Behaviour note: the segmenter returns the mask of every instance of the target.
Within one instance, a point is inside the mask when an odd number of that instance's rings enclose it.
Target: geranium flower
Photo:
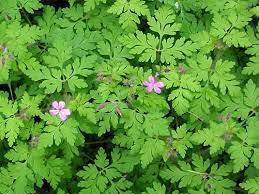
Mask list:
[[[58,115],[62,121],[65,121],[67,118],[71,113],[69,109],[65,109],[65,102],[63,101],[58,101],[60,102],[55,101],[53,102],[52,103],[52,109],[49,111],[51,115],[55,116]]]
[[[148,88],[146,88],[148,92],[151,92],[153,90],[158,94],[162,93],[161,92],[161,89],[159,89],[164,87],[164,83],[162,82],[156,82],[156,81],[155,77],[151,75],[148,79],[150,81],[145,81],[144,80],[143,85],[147,87]]]

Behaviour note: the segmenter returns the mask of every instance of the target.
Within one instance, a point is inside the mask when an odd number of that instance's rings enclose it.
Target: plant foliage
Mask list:
[[[259,0],[253,0],[63,0],[0,0],[0,188],[0,193],[7,194],[53,193],[62,194],[175,194],[179,193],[206,194],[259,193],[259,24]]]

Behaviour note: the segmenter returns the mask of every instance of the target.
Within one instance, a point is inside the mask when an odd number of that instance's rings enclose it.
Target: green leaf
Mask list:
[[[252,14],[257,16],[258,18],[259,14],[259,6],[255,6],[257,7],[253,7],[250,11]]]
[[[21,119],[14,117],[15,118],[10,118],[6,121],[5,132],[6,133],[5,137],[6,137],[8,141],[8,145],[11,147],[13,145],[17,138],[20,131],[20,128],[23,127],[24,127],[24,125]]]
[[[112,160],[110,163],[105,152],[101,147],[98,151],[95,162],[95,164],[90,164],[84,167],[84,171],[83,169],[76,174],[84,180],[79,182],[78,186],[81,187],[80,193],[92,193],[92,192],[100,194],[100,193],[115,194],[123,193],[127,191],[132,186],[131,182],[121,177],[121,173],[129,172],[133,170],[133,167],[136,163],[136,158],[132,156],[123,154],[125,153],[120,153],[118,149],[114,149],[112,153]]]
[[[120,16],[119,21],[120,24],[122,24],[122,28],[127,29],[132,29],[132,31],[137,29],[137,25],[135,25],[140,23],[140,21],[138,17],[142,15],[144,16],[148,16],[149,15],[149,11],[148,7],[145,3],[145,1],[137,0],[131,0],[127,1],[121,0],[116,0],[114,4],[108,9],[108,13],[112,13]]]
[[[55,92],[55,91],[60,92],[64,83],[67,83],[71,91],[75,91],[75,88],[85,88],[88,86],[83,77],[88,77],[92,73],[92,69],[94,66],[97,58],[95,54],[90,56],[84,57],[80,60],[76,58],[73,64],[67,65],[65,69],[63,67],[64,63],[69,60],[71,56],[71,52],[67,53],[66,54],[67,50],[62,51],[62,49],[58,49],[54,49],[52,56],[45,56],[45,61],[49,61],[47,62],[52,65],[50,65],[57,68],[49,68],[45,66],[38,67],[38,66],[34,69],[28,69],[27,72],[31,79],[35,81],[43,80],[39,87],[45,88],[45,93],[49,94]],[[59,43],[55,47],[59,48]],[[58,58],[55,58],[57,54]],[[53,60],[55,62],[53,65]]]
[[[138,15],[129,11],[128,11],[126,12],[125,12],[120,15],[119,22],[122,26],[122,28],[127,29],[129,31],[136,31],[137,29],[137,24],[141,23],[140,22]]]
[[[54,69],[50,69],[44,66],[43,65],[40,69],[30,70],[29,73],[32,80],[35,81],[43,80],[41,84],[38,86],[41,88],[45,88],[45,93],[50,94],[50,93],[54,93],[55,91],[60,92],[62,88],[62,82],[61,75],[62,77],[61,71],[53,68]]]
[[[76,140],[76,135],[78,132],[78,123],[76,121],[69,119],[71,120],[67,120],[60,128],[61,133],[64,139],[66,139],[67,142],[72,146],[73,146]]]
[[[9,101],[7,97],[0,95],[0,111],[5,117],[9,117],[14,115],[18,110],[18,107],[16,102],[13,103],[12,101]]]
[[[259,107],[259,90],[256,86],[252,80],[249,80],[245,86],[245,87],[243,90],[243,94],[240,95],[233,98],[225,98],[224,101],[225,99],[226,108],[225,112],[232,113],[234,117],[240,117],[243,119],[247,119],[248,116],[251,110],[252,112],[258,105]]]
[[[29,154],[28,145],[21,143],[20,143],[8,152],[5,155],[5,156],[7,159],[12,161],[13,162],[18,162],[18,161],[20,162],[26,160],[27,160]]]
[[[196,187],[202,184],[203,182],[203,176],[207,174],[204,172],[208,169],[210,164],[208,160],[205,163],[202,159],[202,158],[196,155],[192,158],[194,159],[193,164],[197,167],[194,169],[192,169],[191,165],[181,161],[178,162],[179,166],[179,169],[178,167],[174,165],[170,165],[168,169],[165,169],[160,172],[160,176],[164,179],[167,180],[171,180],[172,184],[173,183],[179,182],[179,187],[181,188],[189,186],[192,187]]]
[[[244,67],[243,71],[241,72],[248,75],[255,75],[259,74],[259,55],[257,56],[255,56],[250,58],[250,62],[248,64],[247,62],[247,67]]]
[[[96,111],[93,104],[89,102],[89,96],[88,96],[84,94],[79,94],[76,98],[75,100],[70,102],[70,106],[72,107],[72,111],[73,111],[77,110],[80,116],[87,117],[88,120],[95,124],[96,124],[97,121],[96,116]]]
[[[180,154],[182,158],[184,158],[187,150],[189,149],[187,148],[191,148],[193,147],[190,141],[191,133],[187,132],[188,130],[185,124],[176,129],[176,131],[172,131],[172,136],[173,140],[172,145],[175,150]]]
[[[11,163],[5,168],[2,167],[0,170],[0,178],[1,192],[17,193],[26,194],[32,192],[33,192],[34,179],[34,175],[32,171],[27,165],[26,163],[16,162],[18,163]]]
[[[61,180],[62,176],[64,175],[64,171],[63,171],[65,163],[65,161],[59,158],[54,158],[56,157],[52,156],[47,160],[46,166],[47,176],[46,178],[47,180],[54,189],[56,189],[58,184]]]
[[[8,48],[9,50],[13,52],[14,55],[22,54],[26,53],[28,49],[27,46],[28,44],[32,44],[39,40],[42,34],[42,32],[39,27],[35,25],[29,26],[30,25],[20,26],[22,25],[18,22],[16,21],[8,25],[8,27],[5,32],[6,33],[6,37]]]
[[[99,5],[101,3],[106,3],[106,0],[83,0],[85,1],[84,4],[84,8],[85,12],[88,12],[94,9],[95,9],[95,7]]]
[[[7,17],[8,15],[11,19],[16,20],[14,19],[20,20],[21,18],[21,16],[17,5],[17,1],[0,1],[0,5],[1,19]]]
[[[48,133],[45,133],[41,134],[40,138],[39,147],[49,147],[53,145],[53,136]]]
[[[188,67],[189,65],[191,75],[195,76],[197,81],[207,81],[209,77],[209,73],[211,64],[212,64],[212,60],[211,58],[201,54],[199,54],[198,56],[197,54],[197,59],[195,58],[188,58],[187,61]]]
[[[219,151],[224,149],[225,145],[224,134],[227,132],[224,124],[217,124],[213,122],[210,123],[210,128],[206,128],[198,131],[192,135],[192,141],[193,141],[198,144],[202,144],[205,146],[210,146],[210,154],[214,154],[218,152]]]
[[[190,106],[190,105],[189,101],[193,99],[195,93],[200,91],[201,90],[199,82],[196,81],[191,75],[187,74],[185,74],[180,77],[176,72],[172,72],[165,75],[166,78],[164,79],[163,80],[166,85],[167,89],[173,86],[178,88],[177,89],[173,89],[171,93],[168,98],[168,99],[173,101],[173,108],[176,110],[177,114],[181,115],[187,112]]]
[[[248,180],[240,184],[241,187],[250,193],[259,194],[259,177],[257,177],[253,179],[248,179]]]
[[[141,156],[140,158],[143,169],[144,168],[156,158],[162,155],[165,149],[165,142],[161,140],[157,139],[149,138],[144,142],[140,151]]]
[[[259,106],[259,88],[257,88],[255,84],[254,84],[252,80],[249,80],[246,85],[245,89],[244,90],[245,97],[244,100],[246,104],[247,105],[252,108],[254,108],[258,106]]]
[[[67,82],[68,82],[68,85],[70,89],[72,92],[75,91],[75,87],[80,88],[86,88],[88,86],[84,80],[82,79],[80,79],[76,76],[71,77]]]
[[[64,122],[65,123],[59,123],[58,121],[58,125],[47,125],[45,128],[45,133],[42,133],[40,137],[39,147],[44,147],[53,146],[51,145],[55,142],[56,145],[60,145],[63,139],[64,140],[65,140],[73,147],[76,140],[78,132],[78,124],[75,120],[71,119],[69,119]],[[55,119],[58,120],[58,118]]]
[[[215,13],[213,19],[211,34],[218,37],[219,38],[223,38],[230,28],[231,26],[230,22],[225,18],[220,15],[219,13]]]
[[[199,32],[195,34],[191,34],[190,37],[193,42],[196,43],[197,47],[200,49],[200,53],[207,53],[211,52],[214,48],[214,45],[213,38],[209,33],[208,31],[202,31],[200,32]],[[203,63],[200,64],[203,65]],[[206,65],[205,63],[204,65]]]
[[[235,80],[235,76],[229,72],[234,67],[235,63],[230,61],[224,61],[220,60],[216,62],[215,69],[211,77],[211,81],[215,87],[219,87],[220,90],[223,95],[225,95],[228,88],[228,91],[231,96],[237,95],[239,93],[240,89],[239,85],[238,87],[239,82]]]
[[[255,117],[253,117],[248,121],[248,125],[246,129],[247,129],[247,137],[246,141],[249,145],[254,146],[252,145],[256,146],[259,142],[258,137],[259,139],[259,136],[257,132],[258,132],[258,128],[259,120],[255,119]]]
[[[156,56],[157,46],[159,42],[159,39],[153,35],[151,34],[144,35],[141,31],[137,31],[136,34],[136,36],[133,34],[126,35],[121,38],[121,41],[126,47],[131,49],[130,52],[131,54],[135,54],[140,55],[139,60],[139,61],[143,62],[146,61],[146,62],[150,60],[152,62],[154,62],[156,60]]]
[[[147,188],[147,190],[146,188],[147,192],[142,192],[142,194],[165,194],[166,190],[166,187],[165,186],[160,184],[160,183],[155,182],[154,181],[153,186],[152,188]]]
[[[233,45],[236,47],[247,47],[251,46],[251,43],[247,35],[244,31],[240,31],[235,29],[234,28],[231,32],[226,35],[223,39],[226,43],[228,46],[232,46]]]
[[[178,30],[179,32],[181,25],[182,24],[174,23],[176,16],[174,13],[174,12],[171,7],[167,6],[163,6],[156,10],[155,13],[155,17],[150,18],[148,22],[149,25],[151,30],[158,33],[162,38],[164,34],[165,35],[175,35]]]
[[[43,56],[43,59],[46,64],[50,67],[58,67],[62,68],[63,67],[65,62],[69,60],[72,56],[72,46],[66,41],[61,37],[58,38],[53,41],[53,47],[48,49],[48,54]]]
[[[254,164],[254,165],[258,170],[259,168],[259,149],[257,148],[255,148],[254,151],[253,155],[251,159],[251,160]]]
[[[233,167],[233,171],[236,172],[240,172],[238,171],[242,170],[249,165],[249,159],[251,156],[252,155],[251,148],[244,145],[238,142],[232,142],[232,145],[229,147],[228,152],[230,154],[230,158],[232,159],[234,164]]]
[[[188,90],[181,89],[177,89],[176,91],[175,89],[175,94],[173,94],[171,95],[169,100],[173,100],[173,107],[179,116],[180,115],[181,115],[187,112],[190,106],[189,101],[184,98],[184,94],[187,94],[188,92]]]
[[[28,13],[33,13],[34,11],[32,10],[36,10],[40,9],[43,5],[38,1],[40,0],[18,0],[18,5],[24,8]]]
[[[211,174],[213,178],[210,178],[206,184],[205,185],[205,186],[208,191],[213,190],[213,192],[218,193],[223,193],[234,194],[233,188],[236,186],[235,182],[227,178],[229,177],[226,176],[229,176],[232,170],[231,167],[231,165],[224,165],[218,166],[218,164],[214,164],[211,168],[210,173]]]
[[[174,38],[164,39],[162,42],[161,58],[161,62],[173,65],[177,64],[176,63],[176,59],[185,59],[186,56],[191,56],[197,49],[197,45],[191,41],[190,40],[186,41],[186,40],[183,36],[182,38],[175,40]]]
[[[95,65],[96,59],[96,55],[91,55],[93,56],[83,57],[80,61],[77,57],[72,65],[68,65],[65,70],[64,73],[66,80],[71,91],[75,91],[75,88],[85,88],[88,86],[86,82],[81,78],[78,77],[88,77],[92,72],[92,70],[89,70]]]
[[[210,168],[210,161],[208,160],[204,161],[201,156],[193,155],[192,160],[192,165],[188,164],[183,161],[179,161],[177,166],[173,164],[169,164],[169,166],[161,171],[160,175],[163,179],[172,181],[170,183],[179,183],[179,187],[182,188],[187,187],[189,191],[192,188],[199,191],[199,193],[203,192],[205,193],[209,192],[216,193],[225,193],[234,194],[233,189],[235,183],[231,180],[227,178],[232,170],[230,165],[223,165],[219,166],[218,164],[213,164]],[[206,179],[206,181],[203,180]]]
[[[151,137],[156,135],[165,136],[169,135],[169,127],[168,129],[169,124],[168,120],[164,119],[162,114],[156,113],[157,114],[153,113],[154,114],[148,114],[144,117],[145,119],[143,125],[142,123],[142,128],[146,133],[147,135]]]
[[[23,97],[21,101],[20,107],[22,108],[26,115],[28,115],[30,117],[34,116],[38,116],[42,113],[41,112],[39,108],[39,106],[42,101],[44,97],[44,96],[39,95],[37,96],[28,96],[30,95],[26,92],[23,96]]]
[[[43,5],[38,1],[40,0],[12,0],[14,1],[10,1],[0,2],[0,7],[1,17],[5,18],[8,17],[12,20],[18,19],[16,20],[20,21],[21,17],[21,14],[18,12],[23,9],[24,9],[29,13],[34,13],[34,10],[39,10]]]

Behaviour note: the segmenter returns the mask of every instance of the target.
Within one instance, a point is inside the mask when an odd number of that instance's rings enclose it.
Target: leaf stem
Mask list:
[[[194,113],[190,111],[188,113],[192,115],[198,119],[199,121],[204,122],[204,120]]]
[[[161,59],[160,61],[161,57],[161,50],[162,44],[163,34],[160,34],[159,37],[159,42],[158,47],[156,53],[157,51],[157,55],[156,57],[157,65],[158,63],[160,70],[159,68],[160,73],[162,70],[161,63]]]
[[[8,82],[8,87],[10,92],[11,98],[14,102],[14,98],[11,85],[11,82]]]
[[[111,141],[111,139],[105,139],[107,140],[95,141],[91,142],[87,142],[86,145],[99,144],[101,144],[106,143]]]
[[[200,175],[208,175],[208,173],[204,173],[191,170],[187,170],[185,171],[189,172]]]
[[[241,122],[237,125],[243,126],[243,124],[245,124],[250,117],[254,114],[258,114],[257,113],[254,109],[252,110],[251,110],[250,114]]]
[[[31,25],[32,25],[32,24],[28,16],[24,10],[23,7],[21,10],[27,22]]]
[[[219,59],[220,59],[224,52],[224,50],[221,50],[217,52],[213,61],[210,67],[209,76],[210,77],[213,73],[216,67],[216,64]]]

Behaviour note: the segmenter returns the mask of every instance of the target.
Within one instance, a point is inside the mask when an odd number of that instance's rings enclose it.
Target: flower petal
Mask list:
[[[53,101],[55,102],[52,102],[52,105],[53,109],[59,109],[59,103],[57,101]]]
[[[65,121],[67,118],[71,113],[69,109],[62,109],[59,113],[60,119],[63,121]]]
[[[157,81],[155,81],[155,77],[151,75],[152,76],[148,76],[150,77],[148,78],[150,83],[154,83],[153,84]]]
[[[156,85],[155,86],[159,88],[163,88],[165,86],[163,82],[158,82],[154,84]]]
[[[154,91],[158,94],[162,93],[161,92],[161,89],[159,87],[155,86],[154,87]]]
[[[147,89],[148,92],[151,92],[153,89],[153,84],[149,84],[146,89]]]
[[[54,116],[55,114],[56,116],[59,112],[59,110],[53,109],[48,111],[50,112],[49,113]]]
[[[59,112],[63,115],[67,115],[68,117],[71,113],[69,109],[63,109]]]
[[[63,101],[59,101],[59,109],[63,109],[65,106],[65,102]]]
[[[63,114],[59,113],[59,116],[62,121],[65,121],[66,120],[68,116]]]
[[[145,86],[149,86],[150,83],[146,81],[144,81],[143,84]]]

